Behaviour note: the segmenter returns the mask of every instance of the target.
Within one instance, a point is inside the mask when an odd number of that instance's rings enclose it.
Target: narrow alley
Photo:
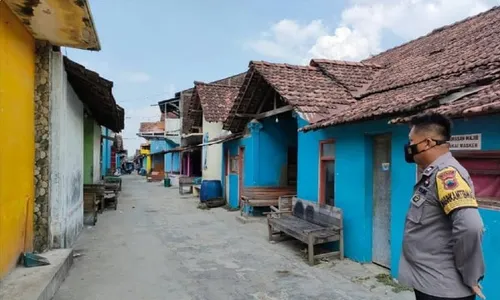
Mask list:
[[[240,212],[229,212],[222,208],[203,210],[197,209],[197,200],[189,196],[178,196],[178,188],[165,188],[158,183],[146,183],[142,177],[132,175],[123,177],[123,189],[117,211],[107,210],[100,219],[95,228],[87,227],[76,243],[74,264],[69,275],[56,295],[54,300],[171,299],[179,300],[188,299],[336,299],[412,299],[409,292],[393,293],[390,287],[377,282],[373,277],[382,271],[370,265],[362,266],[347,260],[340,262],[336,260],[309,267],[300,256],[300,246],[290,242],[272,244],[267,241],[267,229],[263,223],[240,224],[234,217]]]

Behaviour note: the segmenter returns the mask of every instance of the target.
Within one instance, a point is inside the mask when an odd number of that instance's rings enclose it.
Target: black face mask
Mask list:
[[[404,145],[405,161],[408,163],[415,163],[414,156],[418,154],[422,153],[433,148],[433,147],[445,144],[448,141],[437,140],[433,140],[436,144],[433,146],[427,149],[420,151],[418,151],[418,145],[422,143],[427,141],[427,139],[426,139],[414,144],[412,144],[408,143]]]

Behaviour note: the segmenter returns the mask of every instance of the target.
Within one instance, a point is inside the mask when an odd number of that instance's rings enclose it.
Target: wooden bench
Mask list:
[[[296,194],[296,186],[291,186],[289,187],[247,187],[243,188],[241,199],[243,204],[255,207],[275,206],[279,206],[279,196],[294,195]]]
[[[95,193],[88,193],[84,192],[84,221],[85,220],[89,219],[91,223],[85,223],[89,225],[95,226],[95,225],[97,221],[98,211],[98,207],[99,201],[98,201]]]
[[[96,183],[94,184],[84,184],[84,194],[92,194],[96,196],[94,197],[90,196],[84,197],[84,214],[89,213],[93,214],[95,209],[102,213],[102,207],[105,190],[105,185],[101,183]]]
[[[118,196],[117,192],[113,191],[105,191],[105,193],[103,199],[103,204],[104,208],[110,201],[111,203],[112,201],[114,210],[117,210]]]
[[[116,184],[117,186],[117,191],[121,191],[122,187],[122,178],[118,176],[104,176],[104,183],[107,184]]]
[[[343,226],[342,211],[336,207],[324,206],[319,206],[318,204],[298,199],[294,197],[292,200],[292,209],[287,209],[288,205],[284,204],[280,206],[284,207],[283,211],[275,208],[267,215],[268,225],[269,240],[274,241],[275,234],[285,234],[303,242],[308,245],[308,263],[313,266],[316,259],[338,255],[340,259],[344,259]],[[339,241],[339,251],[334,251],[318,255],[314,255],[314,246],[320,244],[334,242]],[[290,201],[284,197],[279,201]]]
[[[120,181],[113,180],[109,181],[105,181],[105,192],[102,199],[101,207],[101,211],[103,211],[106,207],[108,203],[109,202],[113,202],[113,207],[116,211],[117,207],[119,191],[121,191],[121,179],[120,177]]]

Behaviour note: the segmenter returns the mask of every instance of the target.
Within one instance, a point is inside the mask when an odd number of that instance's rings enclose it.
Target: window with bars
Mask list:
[[[319,201],[321,205],[325,205],[334,206],[335,204],[334,197],[335,199],[335,144],[334,140],[325,140],[320,142],[320,194]]]

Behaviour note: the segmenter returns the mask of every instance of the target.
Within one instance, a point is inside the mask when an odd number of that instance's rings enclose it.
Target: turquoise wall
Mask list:
[[[403,225],[416,176],[415,166],[404,163],[403,141],[408,140],[408,126],[388,126],[386,121],[378,121],[351,125],[332,127],[317,131],[298,134],[299,143],[298,156],[298,179],[297,196],[302,199],[317,202],[319,190],[319,141],[334,138],[336,142],[335,185],[335,198],[336,206],[342,209],[344,214],[344,223],[345,255],[350,258],[362,262],[371,261],[372,216],[372,148],[370,136],[378,134],[392,133],[392,149],[391,166],[392,186],[391,195],[393,199],[408,199],[408,201],[392,201],[392,211],[401,212],[392,216],[394,225],[391,233],[392,247],[392,253],[399,253],[401,249],[401,243],[396,241],[403,233]],[[413,183],[408,185],[403,179],[406,174],[413,174]],[[397,268],[398,262],[393,260],[391,265],[392,269]],[[299,120],[300,127],[306,125],[305,121]]]
[[[231,156],[238,155],[238,150],[241,146],[245,148],[244,171],[244,178],[243,183],[245,187],[258,186],[279,186],[282,181],[283,171],[287,164],[287,152],[289,146],[297,147],[297,124],[296,119],[291,116],[291,114],[287,114],[286,117],[280,117],[277,123],[275,118],[262,119],[260,124],[255,124],[249,123],[250,134],[243,138],[224,143],[223,148],[225,154],[229,150]],[[230,193],[228,202],[234,208],[238,207],[238,175],[234,174],[230,174]],[[226,162],[223,158],[223,172],[225,169]],[[225,186],[225,180],[221,177],[221,181]]]
[[[112,141],[108,139],[104,138],[101,146],[102,148],[101,169],[101,175],[105,177],[107,170],[111,168],[111,153]],[[112,132],[112,131],[107,128],[103,127],[100,128],[102,128],[101,133],[103,136],[110,136]]]
[[[416,181],[416,166],[404,162],[403,145],[408,139],[408,125],[388,125],[386,120],[336,126],[305,133],[298,133],[299,148],[298,161],[298,197],[310,201],[318,202],[319,162],[319,141],[332,138],[336,140],[335,191],[336,206],[342,209],[344,214],[345,246],[346,257],[362,262],[371,262],[372,249],[372,154],[371,135],[387,133],[392,134],[391,181],[391,273],[396,277],[398,273],[399,256],[401,251],[404,222],[412,193],[412,189]],[[484,282],[485,294],[491,299],[500,299],[500,290],[494,288],[494,283],[500,281],[500,260],[496,259],[500,246],[500,212],[486,209],[479,209],[485,224],[484,250],[487,272]],[[497,115],[466,120],[459,120],[454,122],[453,134],[461,134],[482,133],[482,150],[500,150],[500,119]],[[308,123],[301,119],[298,121],[300,128]]]
[[[179,151],[174,153],[168,153],[164,154],[164,172],[180,172],[180,155]],[[178,145],[167,139],[154,139],[150,140],[151,146],[151,154],[153,154],[169,150],[178,147]],[[152,164],[161,162],[161,160],[154,156],[153,157]],[[173,165],[172,162],[172,157],[173,159]]]
[[[166,153],[165,156],[165,172],[170,172],[179,173],[180,171],[180,152],[176,152],[172,153]],[[170,143],[170,147],[169,149],[175,148],[179,145],[172,143]]]

